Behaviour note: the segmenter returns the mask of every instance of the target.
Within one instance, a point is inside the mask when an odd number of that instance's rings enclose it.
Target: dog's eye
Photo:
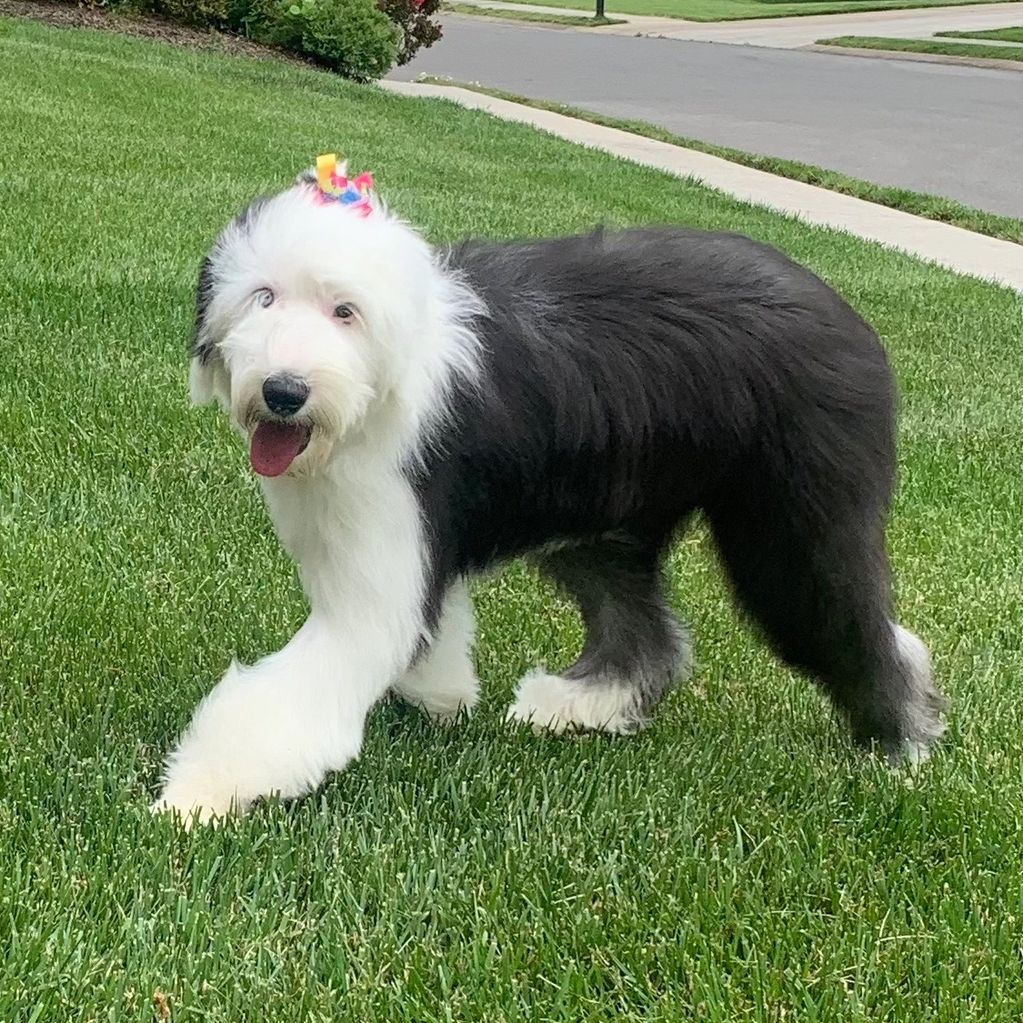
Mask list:
[[[340,320],[345,321],[351,321],[356,316],[354,307],[346,303],[341,303],[334,308],[334,316]]]
[[[271,306],[274,302],[275,298],[273,291],[269,288],[264,287],[257,290],[254,294],[255,300],[258,305],[264,308]]]

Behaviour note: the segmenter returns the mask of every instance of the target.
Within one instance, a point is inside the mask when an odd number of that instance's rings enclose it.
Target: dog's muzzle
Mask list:
[[[284,473],[308,445],[311,437],[311,426],[293,419],[306,403],[310,390],[305,382],[294,376],[280,374],[267,377],[262,386],[263,399],[273,418],[268,417],[258,420],[250,440],[250,462],[255,472],[266,477],[275,477]]]

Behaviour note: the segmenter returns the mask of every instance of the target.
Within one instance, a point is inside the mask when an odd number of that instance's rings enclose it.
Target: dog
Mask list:
[[[894,620],[885,532],[895,472],[895,386],[886,355],[874,331],[824,282],[774,249],[741,236],[671,227],[512,242],[469,241],[437,250],[387,208],[362,177],[356,190],[342,172],[321,167],[244,209],[222,232],[200,268],[190,365],[191,398],[220,404],[246,441],[279,541],[296,562],[311,611],[285,648],[247,668],[234,663],[199,707],[169,759],[156,809],[174,810],[191,822],[243,811],[261,796],[299,797],[358,756],[368,711],[390,691],[441,720],[472,712],[479,690],[471,656],[474,627],[468,580],[507,560],[526,555],[578,603],[587,634],[579,658],[559,675],[535,669],[521,680],[507,718],[547,731],[634,732],[688,668],[690,642],[666,601],[661,572],[667,548],[696,512],[705,516],[737,603],[784,662],[820,683],[862,744],[875,744],[893,761],[920,760],[943,731],[944,699],[933,686],[927,647]]]

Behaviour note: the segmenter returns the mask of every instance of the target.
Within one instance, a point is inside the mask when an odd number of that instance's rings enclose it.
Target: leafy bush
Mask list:
[[[274,29],[278,29],[289,4],[276,0],[231,0],[229,28],[233,31],[258,41],[264,41],[273,45],[284,45],[269,38]]]
[[[65,0],[89,7],[155,14],[186,25],[238,33],[260,42],[311,57],[314,61],[356,81],[371,81],[384,75],[395,63],[406,64],[421,47],[427,47],[441,37],[441,27],[430,18],[439,8],[441,0]]]
[[[284,40],[277,43],[311,56],[318,62],[356,81],[369,81],[380,77],[390,69],[398,57],[398,30],[372,0],[299,0],[284,7],[277,31],[283,32]]]

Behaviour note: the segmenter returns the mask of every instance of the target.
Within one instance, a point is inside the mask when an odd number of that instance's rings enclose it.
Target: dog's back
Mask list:
[[[768,485],[765,473],[797,486],[799,477],[824,470],[831,480],[830,504],[869,474],[879,502],[886,506],[893,473],[893,386],[886,357],[872,329],[825,283],[775,250],[741,236],[676,229],[638,230],[523,243],[466,243],[451,252],[450,265],[462,273],[487,304],[489,314],[477,327],[484,344],[483,415],[476,410],[477,397],[467,390],[454,404],[467,426],[454,450],[447,437],[448,457],[472,462],[472,473],[488,477],[479,497],[499,510],[522,504],[510,536],[487,538],[506,554],[531,545],[530,532],[547,533],[550,521],[574,507],[578,528],[612,529],[639,513],[661,529],[688,509],[726,499],[734,486]],[[584,510],[567,493],[589,495]],[[505,518],[480,510],[484,522]]]

